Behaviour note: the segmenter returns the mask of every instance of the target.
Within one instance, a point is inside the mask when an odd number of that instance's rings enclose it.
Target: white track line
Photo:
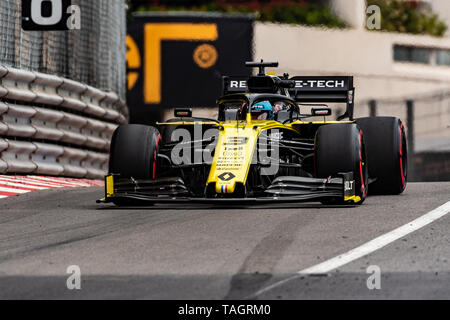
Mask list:
[[[254,297],[259,295],[283,284],[301,276],[327,273],[344,265],[372,253],[401,238],[431,223],[444,216],[450,212],[450,200],[448,202],[437,208],[406,224],[400,227],[378,237],[356,248],[309,268],[298,271],[296,276],[291,277],[275,283],[256,292],[250,297]]]

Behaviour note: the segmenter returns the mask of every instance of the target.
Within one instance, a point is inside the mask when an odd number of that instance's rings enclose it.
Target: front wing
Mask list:
[[[238,198],[220,197],[220,195],[213,197],[198,197],[192,195],[180,177],[175,177],[156,179],[144,180],[129,178],[124,178],[117,175],[109,175],[105,177],[105,197],[96,202],[109,203],[117,203],[123,200],[127,200],[127,203],[134,201],[141,203],[162,203],[173,202],[177,203],[181,202],[202,203],[230,203],[234,202],[245,203],[300,202],[320,201],[320,200],[333,198],[345,203],[356,203],[360,201],[359,197],[355,195],[355,183],[353,177],[353,172],[341,173],[334,177],[330,177],[326,179],[322,179],[306,177],[277,177],[265,191],[263,195],[257,197],[250,195]]]

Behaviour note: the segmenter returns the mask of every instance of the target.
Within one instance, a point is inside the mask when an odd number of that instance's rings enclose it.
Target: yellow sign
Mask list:
[[[129,70],[128,75],[128,89],[131,90],[135,85],[139,77],[138,69],[141,67],[141,60],[138,46],[137,45],[131,36],[127,35],[126,38],[126,42],[127,52],[126,54],[127,66]]]
[[[205,41],[215,41],[218,37],[217,25],[212,23],[197,24],[193,23],[147,23],[144,28],[145,67],[144,68],[144,102],[147,104],[159,104],[161,101],[161,42],[166,40]],[[208,46],[208,49],[199,51],[199,60],[203,66],[209,65],[214,57],[214,54]],[[217,51],[211,46],[214,50],[217,60]]]

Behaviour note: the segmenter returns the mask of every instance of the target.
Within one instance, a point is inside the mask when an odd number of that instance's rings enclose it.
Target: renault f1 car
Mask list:
[[[132,124],[119,126],[113,134],[110,151],[109,173],[105,179],[105,197],[101,202],[111,202],[117,205],[180,201],[197,202],[261,202],[288,201],[292,202],[317,201],[326,204],[362,204],[368,194],[401,194],[405,188],[407,181],[407,154],[405,129],[400,119],[392,117],[376,117],[353,119],[354,97],[353,77],[344,76],[328,77],[316,76],[312,77],[299,76],[291,78],[285,73],[282,77],[265,74],[265,67],[277,67],[279,63],[265,62],[247,62],[246,66],[259,68],[258,75],[247,77],[223,77],[223,95],[217,101],[218,119],[194,118],[191,109],[175,109],[175,118],[151,126]],[[332,114],[331,108],[325,103],[345,103],[345,112],[334,120],[327,120]]]

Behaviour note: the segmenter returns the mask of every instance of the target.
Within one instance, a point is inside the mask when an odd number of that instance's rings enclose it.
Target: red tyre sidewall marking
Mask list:
[[[359,152],[359,159],[360,159],[359,163],[360,173],[361,185],[363,196],[363,200],[366,196],[366,193],[364,183],[362,165],[362,156],[361,152],[362,148],[362,134],[363,134],[361,130],[360,129],[359,136],[359,147],[360,145]]]
[[[405,181],[403,171],[403,154],[402,150],[403,146],[403,124],[402,122],[399,129],[400,137],[400,170],[401,178],[403,189],[405,188]]]
[[[158,149],[160,138],[161,140],[161,136],[159,133],[157,139],[156,144],[156,148],[154,152],[154,156],[153,169],[153,179],[155,179],[156,175],[156,165],[157,157],[157,153],[156,149]]]

